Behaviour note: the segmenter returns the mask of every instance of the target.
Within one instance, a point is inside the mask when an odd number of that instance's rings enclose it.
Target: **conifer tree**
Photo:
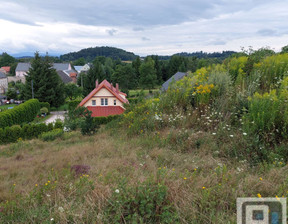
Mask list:
[[[57,107],[63,104],[65,100],[64,95],[64,84],[61,80],[56,71],[53,67],[48,56],[42,59],[37,51],[33,60],[31,64],[31,68],[29,69],[28,74],[26,78],[25,89],[24,95],[25,99],[32,99],[32,83],[33,81],[33,86],[34,98],[38,99],[41,102],[47,102],[53,107]]]
[[[151,57],[147,57],[145,62],[141,64],[140,69],[139,67],[140,74],[140,78],[139,83],[142,88],[146,88],[150,90],[154,88],[157,83],[157,76],[155,68],[155,63]]]

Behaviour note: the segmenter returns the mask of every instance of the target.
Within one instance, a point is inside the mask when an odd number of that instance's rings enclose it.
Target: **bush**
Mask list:
[[[40,136],[40,139],[44,141],[52,141],[62,136],[64,132],[62,129],[54,129],[54,130],[44,133]]]
[[[50,104],[47,102],[40,102],[40,107],[43,108],[44,107],[48,109],[48,113],[47,111],[48,115],[50,112]]]
[[[78,100],[73,100],[75,101],[70,101],[68,104],[68,110],[71,111],[69,110],[74,110],[80,103],[82,101]]]
[[[40,109],[40,113],[43,114],[47,114],[48,113],[48,109],[45,107],[44,107]]]
[[[17,124],[21,124],[27,122],[32,122],[35,117],[39,111],[40,109],[40,102],[36,99],[31,99],[20,105],[10,110],[6,110],[6,111],[0,113],[0,128],[3,128]]]
[[[64,124],[63,126],[63,122],[62,122],[58,120],[55,122],[54,129],[62,129],[63,131]]]

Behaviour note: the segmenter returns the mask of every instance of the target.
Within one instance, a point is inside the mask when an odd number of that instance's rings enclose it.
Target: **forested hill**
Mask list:
[[[95,57],[100,56],[110,57],[116,60],[119,59],[124,61],[133,60],[137,57],[134,53],[128,52],[122,49],[111,47],[93,47],[95,48],[91,48],[83,49],[77,52],[73,52],[65,54],[60,56],[60,59],[64,61],[72,61],[76,60],[80,58],[84,58],[87,61],[91,61],[95,59]]]
[[[232,51],[227,51],[217,52],[209,53],[201,51],[200,51],[198,52],[194,52],[190,53],[184,52],[174,54],[174,55],[186,57],[196,57],[200,59],[203,58],[217,58],[223,60],[228,57],[238,52]],[[162,60],[168,60],[173,56],[159,56],[159,59]]]

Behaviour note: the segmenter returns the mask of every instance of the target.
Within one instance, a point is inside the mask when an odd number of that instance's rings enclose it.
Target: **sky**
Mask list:
[[[100,46],[109,46],[123,49],[141,56],[154,54],[163,55],[171,55],[175,53],[200,51],[209,52],[219,52],[227,50],[241,51],[243,47],[247,50],[250,45],[255,49],[263,47],[269,47],[276,51],[280,51],[282,47],[288,45],[288,0],[147,0],[87,0],[83,1],[75,0],[0,0],[0,52],[6,52],[10,54],[15,54],[23,52],[47,52],[51,55],[61,54],[78,51],[84,48]]]

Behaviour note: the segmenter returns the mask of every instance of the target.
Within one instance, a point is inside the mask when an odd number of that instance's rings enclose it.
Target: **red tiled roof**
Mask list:
[[[0,68],[3,69],[8,73],[10,72],[10,67],[9,66],[5,66]]]
[[[92,117],[101,117],[113,115],[117,115],[121,114],[126,110],[120,106],[89,106],[86,108],[90,111],[92,111]]]
[[[79,106],[83,106],[86,102],[96,94],[100,89],[105,88],[110,92],[119,100],[123,103],[129,103],[129,101],[125,98],[122,97],[118,94],[122,94],[126,96],[126,94],[119,91],[117,93],[117,89],[106,80],[103,80],[98,86],[98,87],[93,90],[83,99],[79,105]]]
[[[73,77],[77,77],[77,73],[70,73],[70,77],[72,78]]]

